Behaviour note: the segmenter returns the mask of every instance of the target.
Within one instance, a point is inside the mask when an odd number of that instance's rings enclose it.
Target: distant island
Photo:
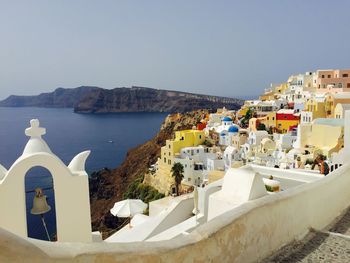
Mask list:
[[[224,107],[231,109],[239,109],[244,101],[240,99],[197,94],[175,91],[163,90],[141,87],[106,89],[88,86],[83,86],[71,89],[58,88],[54,91],[49,93],[45,93],[35,96],[20,96],[12,95],[0,102],[0,107],[33,107],[56,108],[74,108],[74,112],[79,113],[106,113],[129,112],[186,112],[199,109],[215,110]]]

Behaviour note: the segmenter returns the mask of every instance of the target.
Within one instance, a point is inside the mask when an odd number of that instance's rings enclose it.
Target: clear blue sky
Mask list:
[[[325,68],[350,68],[350,1],[320,1],[304,0],[284,1],[280,0],[232,1],[181,0],[173,1],[159,0],[135,1],[131,0],[119,1],[75,1],[0,0],[0,100],[11,94],[36,94],[47,91],[51,91],[58,87],[76,87],[82,85],[94,85],[106,88],[135,85],[227,96],[257,95],[272,82],[277,83],[285,80],[290,74]]]

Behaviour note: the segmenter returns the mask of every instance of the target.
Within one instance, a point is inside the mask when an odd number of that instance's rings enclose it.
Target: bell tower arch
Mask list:
[[[25,189],[26,211],[27,233],[29,237],[37,239],[53,241],[57,238],[57,234],[55,200],[53,180],[52,174],[46,168],[37,166],[30,169],[25,175]],[[38,191],[42,191],[39,194]]]
[[[42,167],[48,170],[52,174],[54,192],[57,228],[57,240],[65,242],[92,242],[90,206],[88,180],[88,176],[85,170],[85,162],[91,151],[82,152],[75,157],[67,167],[51,150],[42,137],[47,131],[40,127],[39,120],[32,120],[30,128],[26,129],[25,133],[30,138],[24,149],[23,153],[15,162],[8,171],[3,171],[3,175],[0,179],[0,211],[5,211],[0,217],[0,227],[26,238],[28,234],[27,230],[25,188],[25,177],[28,171],[35,167]]]

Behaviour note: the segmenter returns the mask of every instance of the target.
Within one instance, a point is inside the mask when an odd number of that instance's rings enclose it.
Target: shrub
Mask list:
[[[134,180],[129,186],[126,191],[123,195],[123,199],[141,199],[143,202],[148,203],[155,200],[165,197],[165,195],[161,193],[159,193],[156,189],[151,186],[142,183],[143,181],[143,176],[141,176]]]
[[[274,192],[273,187],[269,186],[270,185],[265,185],[266,190],[269,192]]]

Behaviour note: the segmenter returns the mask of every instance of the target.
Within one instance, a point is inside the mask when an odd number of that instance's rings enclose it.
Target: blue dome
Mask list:
[[[239,130],[240,129],[236,126],[230,126],[228,130],[228,132],[233,133],[237,133]]]
[[[222,121],[231,121],[233,120],[229,117],[224,117]]]

